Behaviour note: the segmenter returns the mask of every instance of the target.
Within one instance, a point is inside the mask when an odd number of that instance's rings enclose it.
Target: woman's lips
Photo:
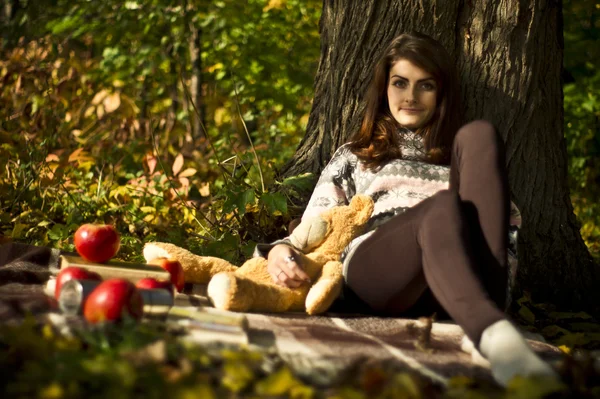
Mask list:
[[[407,108],[401,108],[401,112],[402,111],[409,113],[418,113],[422,111],[421,109]]]

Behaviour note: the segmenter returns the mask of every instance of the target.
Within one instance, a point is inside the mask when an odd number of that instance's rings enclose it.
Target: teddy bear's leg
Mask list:
[[[250,311],[261,312],[283,312],[293,310],[302,310],[304,305],[304,300],[309,286],[294,289],[278,286],[272,283],[263,283],[241,275],[237,273],[219,273],[212,278],[207,288],[207,294],[214,306],[219,309],[242,312]]]
[[[337,261],[329,261],[324,265],[321,276],[310,289],[306,298],[305,304],[307,313],[312,315],[325,312],[332,304],[334,300],[338,297],[341,292],[343,282],[342,269],[342,264]]]

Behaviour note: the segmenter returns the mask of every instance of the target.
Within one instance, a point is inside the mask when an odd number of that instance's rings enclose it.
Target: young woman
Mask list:
[[[490,122],[476,121],[459,128],[460,117],[458,80],[449,54],[437,41],[423,34],[402,34],[392,41],[375,67],[373,80],[366,97],[366,112],[360,129],[350,141],[338,149],[320,177],[303,217],[317,214],[330,207],[348,203],[356,193],[370,194],[375,202],[375,209],[365,234],[354,240],[342,255],[345,281],[349,290],[376,312],[399,315],[418,313],[422,299],[431,293],[443,308],[464,330],[466,334],[491,364],[493,375],[503,385],[513,376],[536,374],[554,375],[553,370],[536,356],[502,311],[506,291],[509,200],[502,143]],[[268,256],[268,269],[276,283],[290,287],[297,287],[308,279],[297,259],[297,250],[284,242],[271,247]]]

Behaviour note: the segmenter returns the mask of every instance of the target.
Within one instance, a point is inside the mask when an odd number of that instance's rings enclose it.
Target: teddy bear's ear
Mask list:
[[[322,218],[317,216],[303,221],[295,228],[290,236],[290,240],[293,246],[305,252],[309,251],[322,243],[326,236],[328,228],[328,223]]]
[[[351,199],[350,207],[357,213],[357,217],[356,222],[360,224],[364,224],[368,221],[372,214],[374,209],[374,203],[371,197],[367,195],[356,195]]]

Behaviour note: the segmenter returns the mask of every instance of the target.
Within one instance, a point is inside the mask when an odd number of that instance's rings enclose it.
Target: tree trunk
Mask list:
[[[563,119],[561,73],[563,48],[561,2],[549,0],[463,1],[429,0],[367,0],[357,1],[325,0],[321,22],[321,57],[315,83],[315,96],[306,133],[294,157],[281,173],[286,176],[307,172],[319,173],[337,147],[342,144],[358,129],[363,111],[361,99],[370,80],[374,63],[390,40],[400,33],[415,30],[426,33],[440,40],[456,60],[461,76],[463,104],[466,112],[466,120],[484,118],[493,122],[506,142],[511,196],[522,212],[524,224],[520,234],[518,286],[532,293],[534,299],[597,312],[600,304],[595,286],[600,275],[583,242],[570,200],[567,182],[567,156],[563,133]]]

